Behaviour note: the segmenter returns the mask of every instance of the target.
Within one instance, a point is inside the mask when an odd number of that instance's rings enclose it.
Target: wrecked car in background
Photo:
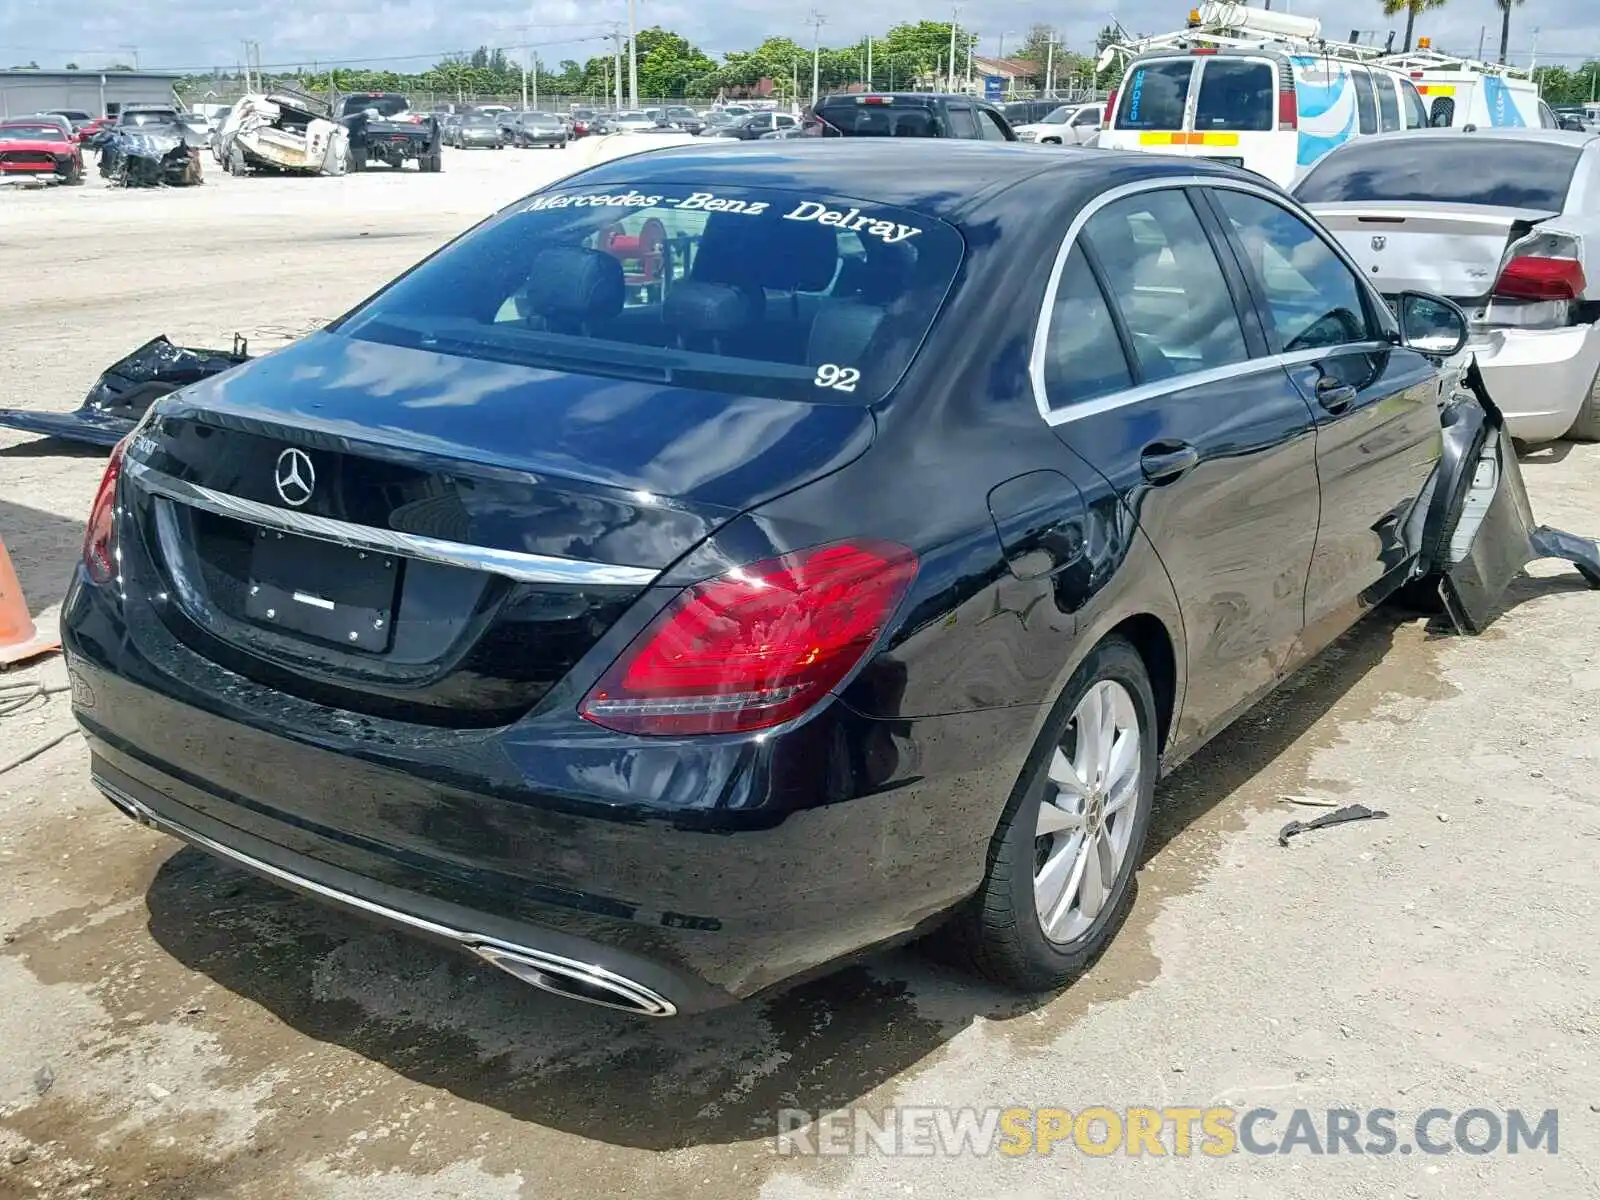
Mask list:
[[[372,162],[382,162],[397,170],[408,160],[415,160],[422,172],[438,173],[442,168],[443,132],[438,119],[432,115],[411,112],[408,98],[398,93],[358,93],[345,97],[340,106],[340,122],[348,129],[350,170],[362,171]]]
[[[163,335],[151,340],[105,370],[90,389],[79,409],[68,413],[0,408],[0,426],[74,442],[111,447],[132,431],[154,401],[184,386],[218,374],[250,360],[247,340],[236,335],[230,351],[178,347]]]
[[[100,144],[99,172],[114,186],[136,187],[157,186],[193,186],[203,183],[201,155],[174,114],[171,120],[160,122],[118,124],[107,130]]]
[[[333,175],[343,174],[348,166],[349,132],[343,125],[332,120],[326,106],[304,95],[273,93],[245,95],[235,104],[217,131],[214,154],[230,175],[242,175],[252,171]]]

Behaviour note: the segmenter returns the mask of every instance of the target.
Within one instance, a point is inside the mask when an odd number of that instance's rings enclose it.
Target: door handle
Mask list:
[[[1145,447],[1140,456],[1140,466],[1145,478],[1150,482],[1159,486],[1175,481],[1199,463],[1198,449],[1188,443],[1176,442],[1158,442]]]
[[[1354,386],[1342,383],[1332,376],[1325,375],[1320,377],[1315,387],[1315,393],[1318,404],[1329,413],[1336,414],[1341,413],[1356,401],[1358,393]]]

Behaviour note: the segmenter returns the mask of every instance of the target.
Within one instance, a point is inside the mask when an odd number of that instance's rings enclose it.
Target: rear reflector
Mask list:
[[[83,548],[83,561],[89,578],[98,585],[109,583],[118,573],[118,559],[115,534],[115,506],[117,487],[128,439],[124,438],[112,451],[94,499],[88,520]]]
[[[747,566],[688,588],[639,635],[582,702],[579,713],[591,722],[623,733],[676,736],[754,731],[775,726],[807,712],[860,663],[876,642],[916,574],[918,563],[912,551],[891,542],[851,541],[812,548]]]
[[[1103,123],[1109,127],[1113,122],[1116,110],[1116,105],[1118,97],[1118,90],[1114,88],[1108,91],[1105,107],[1106,120]]]
[[[1580,297],[1586,287],[1586,277],[1581,263],[1577,259],[1522,256],[1512,259],[1504,266],[1493,293],[1500,297],[1533,300],[1572,300]]]

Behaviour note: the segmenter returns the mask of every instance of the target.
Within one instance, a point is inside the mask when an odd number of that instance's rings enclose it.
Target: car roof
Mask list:
[[[1089,194],[1125,182],[1166,177],[1239,179],[1241,171],[1201,160],[1116,151],[1070,154],[1024,144],[987,142],[970,139],[799,139],[765,144],[757,154],[746,144],[719,142],[674,147],[605,162],[555,185],[690,185],[702,189],[720,185],[830,194],[923,212],[959,226],[973,219],[994,196],[1016,185],[1042,179],[1049,183],[1047,193],[1069,204],[1078,192]]]

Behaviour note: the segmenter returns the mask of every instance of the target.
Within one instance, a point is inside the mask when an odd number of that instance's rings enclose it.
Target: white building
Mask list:
[[[175,100],[174,85],[181,75],[175,72],[18,69],[0,70],[0,119],[60,109],[85,111],[94,116],[115,115],[125,104],[172,104]]]

